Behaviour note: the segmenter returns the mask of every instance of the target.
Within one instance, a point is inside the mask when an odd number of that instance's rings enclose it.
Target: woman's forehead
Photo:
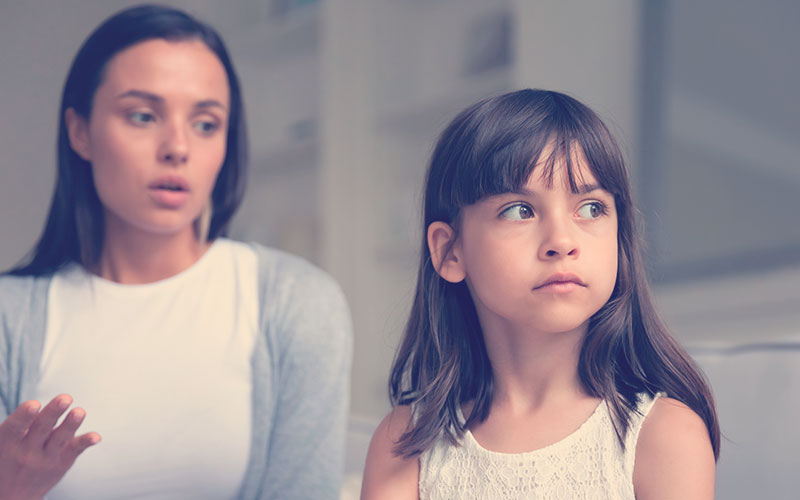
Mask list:
[[[200,101],[213,99],[227,104],[229,100],[229,89],[226,71],[216,54],[201,41],[196,39],[173,41],[156,38],[140,42],[121,51],[109,60],[104,72],[102,86],[108,87],[114,95],[131,90],[143,90],[155,94],[168,96],[173,94]]]

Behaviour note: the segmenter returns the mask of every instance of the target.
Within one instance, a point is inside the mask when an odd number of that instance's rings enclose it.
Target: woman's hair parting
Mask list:
[[[103,209],[95,188],[90,164],[75,153],[70,146],[64,115],[67,109],[72,108],[83,118],[89,121],[94,96],[103,79],[108,62],[118,53],[135,44],[152,39],[163,39],[171,41],[200,40],[220,59],[226,73],[230,92],[230,116],[228,122],[226,155],[211,195],[211,216],[208,224],[207,241],[227,233],[229,222],[241,203],[245,186],[247,146],[245,118],[239,81],[222,39],[213,28],[176,9],[154,5],[143,5],[122,10],[106,20],[83,43],[71,65],[63,90],[60,108],[57,144],[57,171],[54,192],[43,232],[34,248],[22,263],[8,273],[18,275],[39,275],[51,273],[74,261],[90,268],[96,264],[101,252],[104,235]]]
[[[637,410],[638,394],[663,392],[687,405],[705,421],[716,458],[719,453],[719,430],[713,398],[708,383],[695,363],[671,336],[654,308],[645,274],[629,179],[619,147],[599,117],[579,101],[559,92],[527,89],[485,99],[464,110],[447,126],[437,142],[427,172],[424,196],[424,228],[439,220],[452,226],[457,239],[461,209],[486,197],[519,190],[537,167],[545,180],[552,185],[556,163],[563,162],[570,187],[576,193],[581,183],[580,170],[574,164],[574,153],[578,147],[600,186],[614,196],[618,217],[618,268],[615,286],[609,301],[592,317],[580,353],[578,371],[585,391],[608,402],[620,443],[623,447],[632,412]],[[408,321],[390,373],[389,390],[392,405],[411,405],[413,418],[394,450],[399,455],[413,458],[429,448],[443,432],[454,444],[471,424],[487,419],[493,395],[493,377],[474,303],[464,282],[451,283],[440,277],[434,269],[424,230],[417,285]],[[456,418],[458,406],[473,400],[473,409],[465,423]]]

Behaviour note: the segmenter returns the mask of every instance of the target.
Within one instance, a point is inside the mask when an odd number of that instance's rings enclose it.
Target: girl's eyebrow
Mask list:
[[[599,184],[595,183],[591,183],[589,184],[585,184],[577,186],[577,194],[587,194],[594,191],[599,190],[605,190]]]
[[[150,102],[154,105],[160,105],[164,103],[164,98],[158,95],[145,91],[134,89],[122,93],[117,96],[117,99],[122,99],[128,97],[135,97],[143,99]],[[218,101],[213,99],[198,101],[194,106],[195,108],[204,109],[215,107],[217,107],[227,112],[227,107]]]

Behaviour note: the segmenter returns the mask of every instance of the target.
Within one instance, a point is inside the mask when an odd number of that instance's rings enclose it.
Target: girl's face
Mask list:
[[[599,187],[581,152],[576,150],[574,166],[579,170],[576,180],[580,189],[577,194],[570,190],[562,161],[556,163],[552,184],[549,188],[540,173],[544,168],[536,168],[521,192],[492,196],[462,209],[461,234],[453,249],[453,255],[460,264],[484,329],[496,327],[552,332],[564,332],[586,327],[590,317],[608,301],[615,285],[617,269],[617,218],[613,195]]]
[[[215,54],[198,40],[172,42],[161,39],[152,39],[134,45],[118,53],[107,63],[103,80],[95,93],[91,115],[87,123],[71,109],[67,111],[66,119],[72,147],[83,158],[91,163],[95,186],[105,211],[106,235],[111,238],[122,233],[144,233],[170,235],[193,231],[192,223],[210,201],[210,194],[225,157],[229,102],[229,87],[224,67]]]

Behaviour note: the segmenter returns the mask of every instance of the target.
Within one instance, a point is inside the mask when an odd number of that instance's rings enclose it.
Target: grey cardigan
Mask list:
[[[344,442],[349,399],[349,375],[352,347],[352,330],[349,312],[340,288],[328,275],[301,259],[279,251],[252,244],[259,258],[260,334],[252,356],[253,389],[252,410],[252,435],[247,468],[237,499],[338,499],[343,466]],[[32,398],[38,382],[40,360],[44,343],[48,290],[51,276],[17,277],[0,275],[0,420],[4,419],[21,403]]]

